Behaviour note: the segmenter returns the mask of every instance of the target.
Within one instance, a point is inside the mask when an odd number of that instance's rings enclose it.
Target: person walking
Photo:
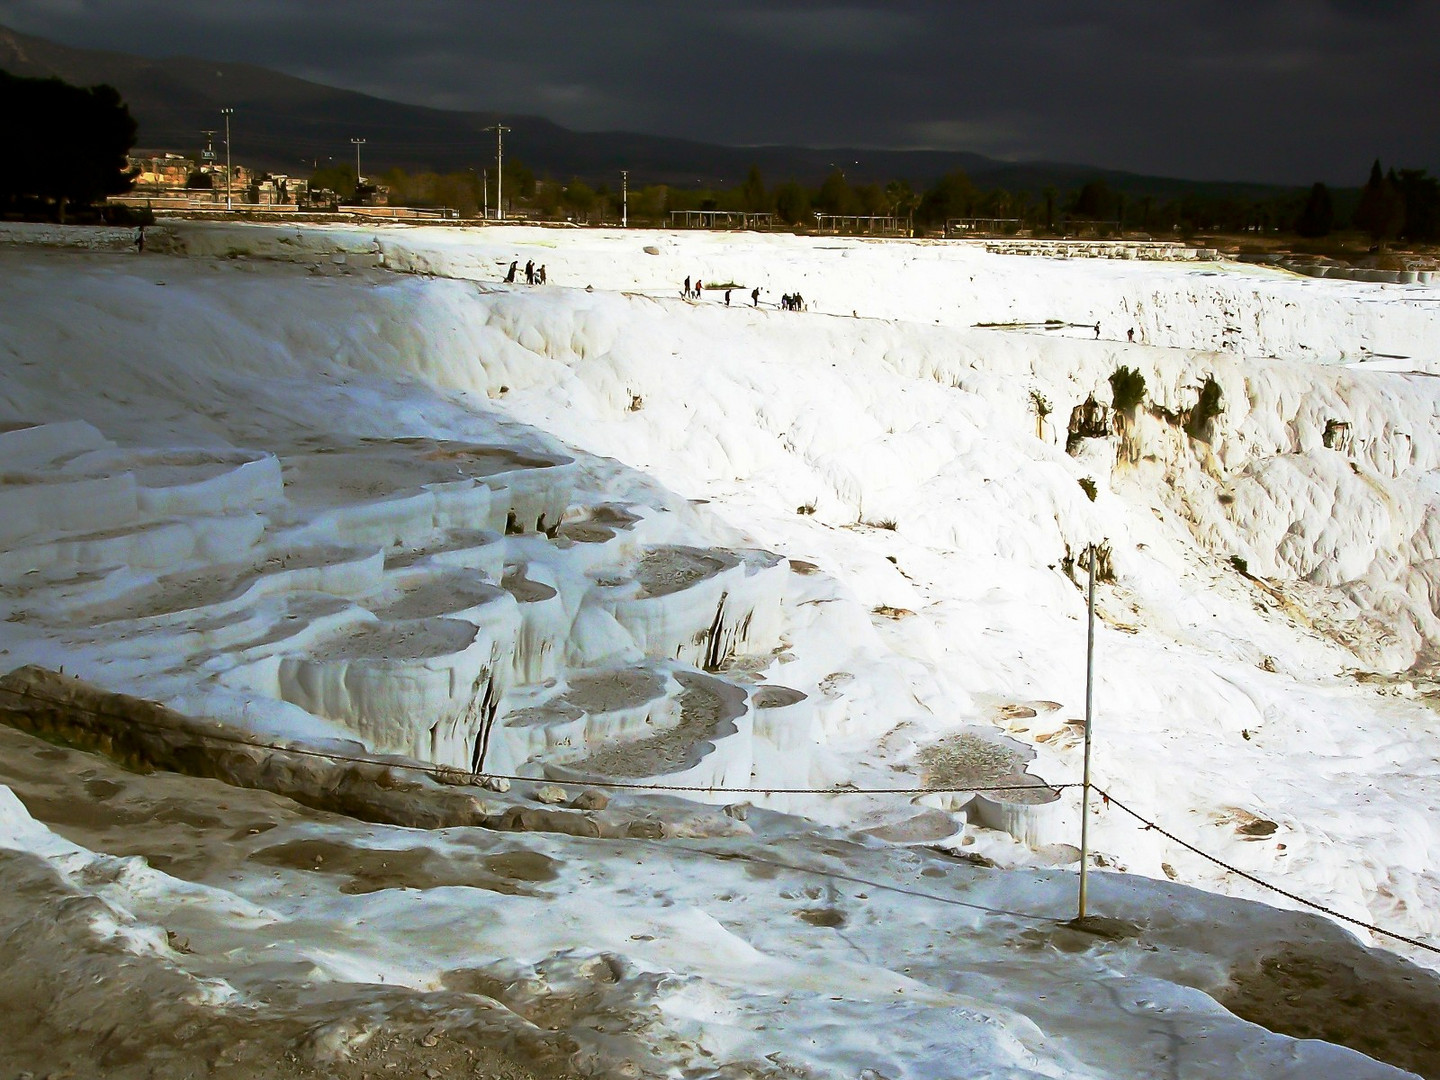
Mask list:
[[[1133,327],[1128,330],[1128,341],[1132,344],[1135,340],[1135,331]]]
[[[510,265],[507,273],[503,281],[508,284],[514,284],[518,265],[518,260],[514,260]]]
[[[691,278],[687,275],[684,281],[684,289],[683,294],[684,298],[689,299],[691,292]]]
[[[697,300],[701,299],[701,294],[703,287],[703,282],[697,278],[695,282],[694,296]]]
[[[135,242],[137,253],[143,253],[145,245],[145,225],[141,224],[138,228]]]
[[[1101,326],[1099,322],[1094,325],[1095,338],[1097,341],[1100,337]]]
[[[542,285],[546,284],[547,278],[546,269],[543,263],[537,270],[536,274],[538,284]]]
[[[532,260],[528,260],[525,269],[527,284],[533,286],[535,283],[535,265]]]
[[[730,306],[731,298],[731,290],[727,288],[724,294],[724,301],[727,308]]]
[[[752,292],[752,305],[757,308],[760,294],[760,289],[756,286]]]

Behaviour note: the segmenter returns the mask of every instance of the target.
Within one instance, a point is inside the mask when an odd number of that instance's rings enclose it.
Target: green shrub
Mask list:
[[[1193,437],[1198,439],[1204,437],[1212,420],[1223,413],[1223,395],[1220,387],[1212,375],[1207,375],[1201,387],[1196,405],[1192,408],[1186,430]]]
[[[1109,380],[1112,391],[1112,407],[1115,412],[1130,415],[1142,404],[1145,394],[1145,381],[1143,375],[1136,370],[1127,366],[1120,366],[1110,375]]]

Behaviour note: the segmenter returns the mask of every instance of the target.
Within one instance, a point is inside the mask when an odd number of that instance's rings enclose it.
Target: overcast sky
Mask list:
[[[259,64],[312,80],[417,104],[541,114],[572,128],[631,130],[725,143],[965,149],[1007,159],[1048,159],[1198,179],[1362,184],[1371,159],[1440,172],[1440,1],[1421,0],[717,0],[180,0],[0,0],[0,24],[67,44],[154,56],[183,55]]]

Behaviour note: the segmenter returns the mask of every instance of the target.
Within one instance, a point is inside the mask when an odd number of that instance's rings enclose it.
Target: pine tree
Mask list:
[[[1405,218],[1401,235],[1409,241],[1433,243],[1440,239],[1440,180],[1428,175],[1425,170],[1403,169],[1399,173],[1398,188],[1404,204]]]
[[[857,200],[853,191],[843,172],[837,169],[826,177],[814,199],[814,205],[825,213],[843,215],[856,213]]]
[[[743,209],[750,212],[763,212],[769,208],[769,202],[761,173],[757,165],[752,165],[740,192]]]
[[[1397,236],[1404,224],[1405,212],[1404,202],[1393,179],[1393,168],[1389,178],[1382,172],[1380,162],[1376,158],[1352,219],[1355,227],[1368,233],[1373,241],[1382,249],[1387,242]]]
[[[1316,182],[1312,188],[1304,208],[1295,223],[1295,230],[1300,236],[1308,238],[1319,238],[1328,235],[1333,230],[1334,218],[1333,201],[1327,188],[1322,182]]]
[[[810,224],[811,203],[809,194],[804,187],[793,180],[779,186],[775,192],[776,211],[784,222],[791,225]]]

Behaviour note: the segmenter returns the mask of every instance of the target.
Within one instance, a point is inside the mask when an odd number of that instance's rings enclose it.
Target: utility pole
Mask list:
[[[1088,839],[1088,807],[1091,784],[1092,708],[1093,696],[1093,663],[1095,620],[1095,573],[1096,543],[1092,540],[1089,552],[1089,580],[1088,585],[1086,671],[1081,835],[1081,854],[1077,922],[1084,922],[1087,911],[1089,850]]]
[[[350,138],[355,147],[356,161],[356,194],[358,199],[361,182],[360,147],[366,143],[366,139],[362,138]]]
[[[227,211],[233,210],[231,179],[231,152],[230,119],[234,111],[232,107],[225,107],[220,110],[225,119],[226,174],[226,207]]]
[[[482,170],[482,220],[488,220],[489,215],[488,210],[488,168]]]
[[[503,134],[512,129],[498,122],[497,124],[483,129],[487,131],[495,131],[497,139],[497,220],[504,221],[503,188]]]
[[[622,170],[622,228],[628,228],[628,170]]]

